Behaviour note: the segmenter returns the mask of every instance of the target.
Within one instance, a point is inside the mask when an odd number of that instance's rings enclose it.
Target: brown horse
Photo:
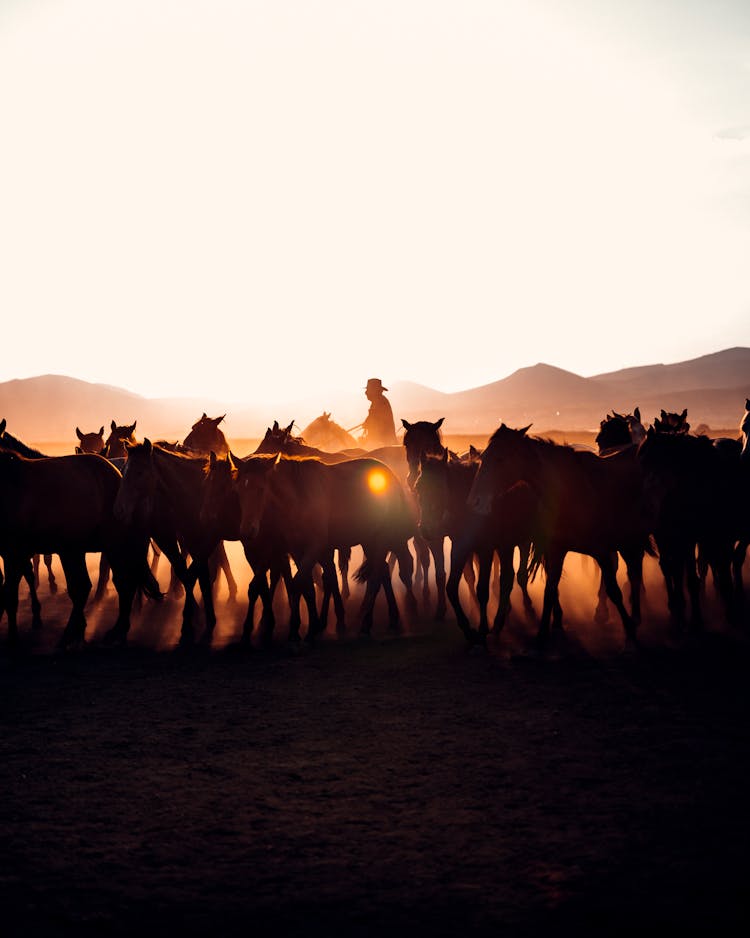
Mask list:
[[[11,641],[17,637],[18,583],[33,553],[58,553],[65,574],[68,594],[73,607],[61,641],[62,648],[84,641],[86,624],[84,610],[91,588],[86,562],[86,552],[104,552],[109,559],[119,598],[119,613],[115,628],[127,630],[133,598],[137,587],[142,584],[150,596],[160,599],[161,595],[146,563],[147,539],[130,536],[114,518],[113,507],[121,482],[120,473],[102,457],[94,455],[77,455],[28,459],[16,453],[1,451],[0,456],[0,552],[5,562],[6,583],[4,593]]]
[[[210,641],[216,622],[212,589],[216,571],[216,551],[221,541],[220,533],[206,528],[200,517],[208,460],[165,450],[145,439],[143,443],[128,446],[128,456],[114,509],[116,517],[129,529],[154,540],[172,564],[173,569],[185,588],[181,645],[194,641],[195,583],[199,583],[203,599],[206,630],[203,640]],[[191,563],[185,562],[189,554]]]
[[[696,561],[696,551],[712,569],[716,586],[730,621],[735,611],[731,573],[735,544],[742,536],[748,513],[742,510],[742,477],[738,444],[733,440],[734,447],[717,446],[706,436],[693,436],[685,432],[658,432],[654,426],[637,450],[643,473],[644,497],[654,520],[652,532],[659,551],[659,563],[664,576],[669,610],[676,624],[683,626],[687,621],[684,588],[686,584],[691,608],[689,623],[696,628],[702,625],[700,582]]]
[[[76,448],[76,452],[103,455],[106,445],[104,438],[104,428],[103,424],[99,431],[83,433],[77,425],[75,430],[79,443]]]
[[[641,502],[641,474],[635,457],[630,450],[603,457],[542,439],[527,436],[528,427],[514,430],[502,424],[489,440],[469,496],[469,506],[480,514],[490,516],[496,497],[505,495],[517,482],[527,482],[538,495],[540,508],[535,557],[543,556],[546,575],[544,602],[538,637],[541,645],[547,640],[552,613],[557,621],[560,617],[558,587],[566,553],[573,551],[592,556],[600,565],[609,597],[619,612],[628,639],[635,640],[637,623],[640,617],[640,591],[643,555],[647,545],[649,530],[642,517]],[[632,616],[625,607],[611,557],[617,550],[624,558],[630,579]]]
[[[229,446],[225,435],[218,425],[225,419],[226,414],[213,418],[209,418],[204,411],[200,419],[193,424],[190,432],[185,438],[182,444],[185,450],[192,454],[207,457],[213,452],[218,456],[226,456],[229,452]]]
[[[356,450],[359,446],[354,437],[342,427],[331,419],[331,412],[324,412],[301,430],[301,437],[311,445],[328,452],[332,452],[344,450]]]
[[[0,423],[0,448],[17,453],[30,459],[45,458],[45,454],[28,446],[20,440],[6,431],[6,421],[4,417]],[[31,581],[24,575],[29,586],[35,627],[39,627],[41,623],[39,612],[39,603],[36,592],[39,586],[39,575],[40,557],[38,553],[33,555],[31,562],[32,576]],[[49,591],[53,594],[57,593],[58,588],[52,565],[52,554],[45,554],[43,559],[47,570]]]
[[[412,560],[406,542],[414,534],[415,520],[399,481],[384,464],[372,459],[357,459],[330,465],[315,459],[277,456],[252,456],[237,464],[234,485],[238,505],[240,536],[243,542],[260,547],[267,545],[270,554],[283,552],[294,559],[298,571],[292,579],[291,613],[289,632],[291,641],[299,640],[301,599],[306,601],[309,621],[308,639],[313,639],[322,627],[316,604],[312,573],[315,564],[322,565],[324,583],[336,603],[338,589],[333,562],[333,550],[341,545],[362,545],[365,560],[358,575],[368,583],[361,610],[361,626],[364,633],[371,630],[375,598],[381,586],[385,589],[391,628],[399,628],[400,616],[391,583],[386,557],[390,550],[398,555],[400,576],[407,590],[407,600],[413,609],[414,599],[411,587]]]
[[[659,418],[655,418],[653,425],[654,431],[659,434],[687,434],[690,429],[690,424],[687,420],[687,407],[681,413],[669,412],[661,409]]]
[[[105,447],[102,455],[111,461],[116,460],[125,460],[128,454],[126,444],[134,445],[137,441],[134,435],[137,421],[130,425],[117,425],[112,419],[110,433],[105,443]]]
[[[532,605],[528,592],[528,568],[529,552],[539,500],[527,484],[518,482],[501,500],[495,500],[490,518],[479,516],[469,511],[467,500],[478,466],[477,462],[466,463],[449,459],[447,451],[441,456],[429,455],[423,458],[415,486],[420,508],[420,529],[427,539],[445,535],[451,538],[450,570],[446,590],[458,623],[468,641],[473,642],[483,638],[489,631],[487,612],[490,579],[494,552],[500,557],[500,599],[492,631],[500,632],[511,609],[510,597],[515,578],[513,562],[514,550],[518,545],[520,558],[518,580],[527,608]],[[472,628],[460,602],[459,587],[461,576],[474,554],[478,558],[479,570],[476,591],[480,614],[478,632]]]

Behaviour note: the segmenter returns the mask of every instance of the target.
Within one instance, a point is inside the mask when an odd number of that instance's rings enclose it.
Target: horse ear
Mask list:
[[[747,398],[745,402],[745,406],[746,410],[750,410],[750,398]]]
[[[111,422],[111,430],[114,432],[116,428],[116,424],[114,420],[114,418]]]
[[[275,432],[279,430],[279,425],[277,420],[274,420],[273,427],[273,432]]]
[[[98,435],[103,437],[104,433],[104,426],[102,425],[99,430]]]
[[[665,410],[663,409],[661,409],[660,414],[660,416],[663,422],[666,419],[667,415]]]
[[[77,446],[75,448],[75,454],[78,455],[79,455],[83,454],[83,451],[81,447]]]
[[[412,424],[406,420],[402,418],[401,422],[404,429],[408,431],[412,429]]]
[[[519,432],[524,436],[527,434],[532,425],[532,423],[530,423],[530,424],[522,428],[520,428]]]
[[[1,435],[5,432],[6,424],[6,418],[3,418],[0,422],[0,435]]]
[[[211,449],[209,457],[209,466],[211,470],[215,469],[217,462],[217,458],[215,452]]]
[[[685,407],[683,411],[680,416],[681,416],[682,419],[685,419],[687,417],[687,413],[688,413],[687,407]]]
[[[434,423],[433,424],[433,429],[437,430],[441,427],[443,423],[445,418],[441,417],[439,420]]]
[[[641,422],[641,419],[640,410],[638,406],[634,409],[633,415],[638,422]]]
[[[129,427],[129,432],[131,436],[135,431],[137,422],[138,421],[133,421],[135,422]]]
[[[83,435],[78,427],[76,425],[75,431],[77,436],[79,440],[83,440]]]
[[[202,415],[201,420],[203,420],[207,419],[207,415],[206,412],[203,412]]]
[[[144,451],[149,455],[151,454],[153,448],[151,441],[146,437],[143,442]],[[127,441],[125,441],[126,448],[132,448],[132,444],[129,445]]]
[[[295,421],[292,418],[292,420],[288,426],[286,427],[284,431],[286,435],[290,435]]]
[[[214,419],[213,420],[214,425],[218,427],[219,424],[225,419],[226,415],[226,414],[223,415]]]

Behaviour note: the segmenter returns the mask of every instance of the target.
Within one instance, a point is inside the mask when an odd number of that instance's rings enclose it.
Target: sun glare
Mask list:
[[[384,471],[379,469],[374,469],[369,472],[367,478],[368,485],[371,491],[376,494],[380,494],[384,492],[388,485],[388,480]]]

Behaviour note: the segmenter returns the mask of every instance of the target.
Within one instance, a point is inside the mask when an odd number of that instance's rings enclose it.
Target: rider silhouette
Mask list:
[[[388,445],[395,445],[397,442],[394,419],[390,403],[383,393],[388,390],[383,386],[380,378],[369,378],[365,390],[366,396],[371,403],[367,416],[362,425],[364,432],[361,440],[368,448],[372,449]]]

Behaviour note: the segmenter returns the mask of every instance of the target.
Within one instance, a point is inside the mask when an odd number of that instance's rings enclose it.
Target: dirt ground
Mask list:
[[[128,647],[106,648],[100,638],[114,618],[114,594],[89,611],[88,647],[61,656],[54,649],[67,614],[67,596],[40,589],[45,625],[31,633],[27,598],[22,599],[21,648],[10,654],[0,625],[0,933],[6,936],[255,935],[522,935],[747,934],[750,923],[748,773],[750,766],[750,646],[747,629],[724,627],[708,586],[709,624],[702,637],[675,635],[669,626],[656,570],[649,571],[640,650],[625,649],[619,622],[593,627],[594,571],[574,558],[562,587],[568,626],[543,660],[530,652],[536,622],[524,616],[515,593],[513,621],[485,652],[468,652],[451,616],[437,624],[426,610],[398,636],[388,635],[382,605],[370,640],[356,634],[356,594],[350,604],[350,631],[341,638],[330,631],[313,648],[293,653],[280,626],[270,651],[239,649],[247,573],[234,545],[229,552],[242,592],[231,604],[222,585],[215,646],[178,652],[180,600],[149,603],[135,615]]]

